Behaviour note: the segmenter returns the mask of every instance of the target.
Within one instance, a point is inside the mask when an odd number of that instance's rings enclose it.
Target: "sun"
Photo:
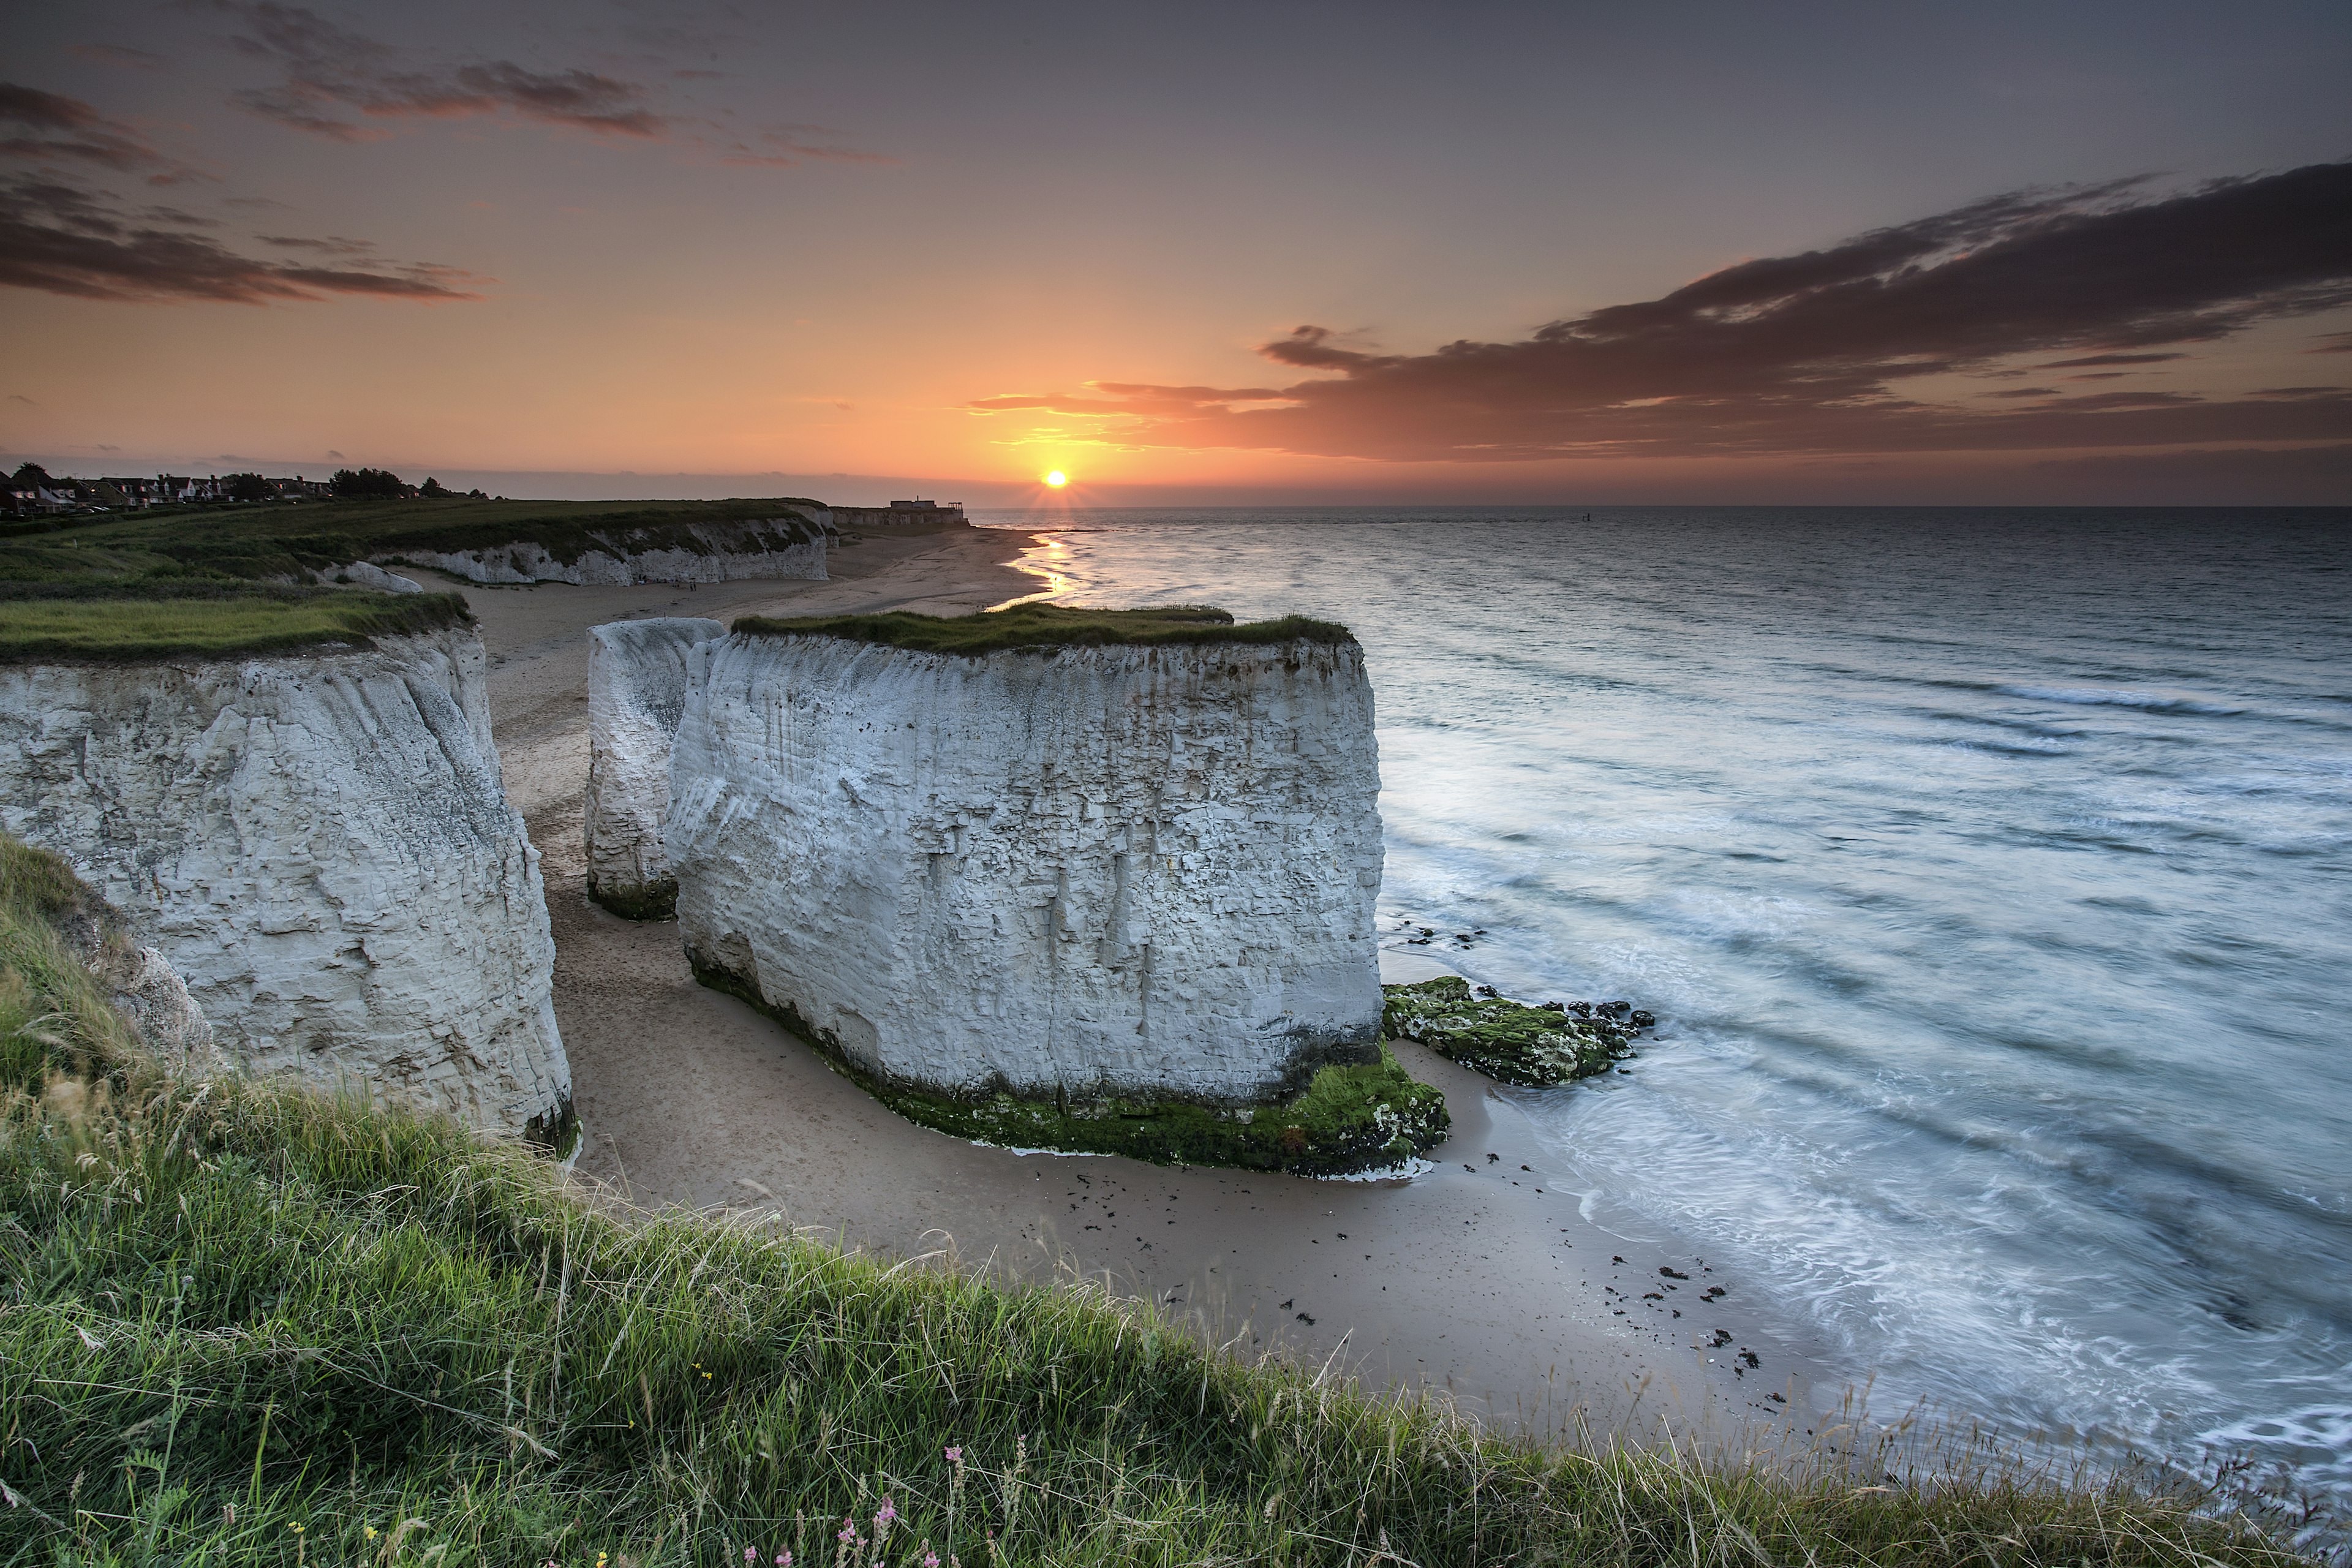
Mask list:
[[[1068,476],[1063,471],[1057,469],[1049,472],[1044,476],[1044,483],[1050,488],[1059,489],[1065,487],[1068,482]]]

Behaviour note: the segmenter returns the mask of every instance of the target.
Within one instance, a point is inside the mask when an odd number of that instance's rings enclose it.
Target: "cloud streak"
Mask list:
[[[541,73],[506,60],[489,60],[437,71],[408,68],[394,47],[339,26],[304,7],[259,0],[221,5],[245,26],[229,42],[238,52],[278,68],[282,79],[273,87],[239,90],[233,100],[252,111],[294,128],[343,142],[376,139],[389,132],[341,116],[348,110],[367,118],[455,118],[510,112],[520,117],[611,135],[654,138],[666,134],[670,122],[646,107],[642,86],[582,68]]]
[[[478,286],[493,280],[431,263],[394,264],[376,259],[363,242],[275,239],[268,243],[317,253],[317,262],[273,262],[248,258],[193,229],[190,222],[162,208],[131,213],[101,194],[38,175],[0,182],[0,285],[91,300],[155,301],[184,300],[258,304],[357,296],[430,303],[479,300]]]
[[[1456,342],[1423,354],[1380,353],[1311,324],[1260,347],[1267,360],[1318,375],[1280,387],[1222,388],[1100,381],[1074,395],[1007,395],[971,405],[979,414],[1026,411],[1095,417],[1116,439],[1157,447],[1249,448],[1391,460],[1516,461],[1587,458],[2013,450],[2340,438],[2352,426],[2352,389],[2311,387],[2290,398],[2117,390],[2062,396],[2042,387],[1981,394],[1904,390],[1906,384],[1962,373],[2015,375],[2003,360],[2062,353],[2038,369],[2148,366],[2187,357],[2180,345],[2213,342],[2255,325],[2352,306],[2352,163],[2332,163],[2152,195],[2145,181],[2009,194],[1803,254],[1739,262],[1660,297],[1551,322],[1516,342]],[[2081,378],[2104,382],[2141,372],[2113,368]]]
[[[508,59],[426,64],[383,42],[341,26],[305,7],[267,0],[214,0],[216,8],[236,16],[243,27],[228,40],[234,49],[278,71],[277,83],[231,94],[238,106],[291,129],[341,142],[373,142],[394,134],[383,121],[482,117],[527,121],[607,138],[671,144],[711,153],[722,163],[786,167],[818,160],[887,163],[895,160],[837,146],[822,126],[782,124],[745,135],[659,108],[647,84],[579,68],[541,71]]]
[[[67,163],[98,166],[120,173],[143,174],[150,184],[169,185],[201,177],[195,171],[163,153],[131,126],[106,116],[83,100],[13,83],[0,82],[0,156],[53,163]]]

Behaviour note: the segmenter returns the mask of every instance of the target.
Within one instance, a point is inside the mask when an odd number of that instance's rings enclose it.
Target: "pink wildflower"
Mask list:
[[[952,1464],[960,1465],[962,1461],[963,1455],[961,1446],[950,1446],[944,1450],[946,1459]]]
[[[881,1508],[875,1516],[877,1526],[885,1526],[896,1521],[898,1516],[893,1501],[889,1497],[886,1496],[882,1500]]]

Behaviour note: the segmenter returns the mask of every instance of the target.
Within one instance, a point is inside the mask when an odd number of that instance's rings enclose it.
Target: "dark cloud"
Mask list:
[[[285,249],[304,250],[343,257],[373,256],[377,248],[373,242],[337,237],[319,238],[265,235],[258,235],[254,237],[260,243]]]
[[[2098,354],[2050,362],[2040,368],[2052,369],[2152,363],[2185,359],[2190,356],[2181,352]]]
[[[751,137],[709,142],[721,162],[730,165],[793,167],[811,160],[894,164],[898,159],[843,147],[827,139],[836,134],[821,126],[794,124],[776,127],[756,132]]]
[[[1514,342],[1457,342],[1418,355],[1378,353],[1310,324],[1261,347],[1274,363],[1328,374],[1275,390],[1097,383],[1078,395],[1012,395],[982,400],[978,411],[1029,409],[1107,418],[1116,438],[1160,447],[1255,448],[1386,459],[1504,461],[1572,458],[1991,450],[2340,438],[2352,426],[2352,391],[2283,399],[2101,393],[1997,409],[1906,396],[1899,384],[1948,373],[1994,374],[2003,360],[2057,352],[2083,363],[2144,363],[2140,353],[2221,338],[2257,323],[2352,305],[2352,163],[2335,163],[2153,195],[2145,181],[2007,195],[1801,255],[1741,262],[1658,298],[1553,322]]]
[[[143,174],[150,184],[168,185],[198,176],[197,172],[163,153],[132,127],[105,116],[86,101],[13,83],[0,82],[0,156],[53,163],[60,161],[96,165],[120,172]]]
[[[307,8],[264,0],[220,0],[218,7],[236,16],[244,27],[230,41],[240,52],[278,68],[282,79],[273,87],[239,90],[235,101],[255,112],[299,130],[346,141],[371,140],[387,133],[364,123],[364,118],[449,118],[505,113],[604,134],[658,139],[669,132],[671,122],[647,107],[643,86],[583,68],[541,72],[502,59],[435,69],[415,68],[393,47],[340,26]]]
[[[265,0],[211,0],[242,25],[229,41],[240,53],[277,68],[280,79],[273,85],[239,90],[232,99],[245,109],[296,130],[344,142],[378,140],[392,133],[381,121],[412,118],[512,117],[607,136],[675,144],[734,165],[793,167],[812,160],[892,163],[892,159],[844,147],[823,127],[783,123],[749,132],[661,110],[647,84],[579,68],[541,71],[504,58],[459,63],[425,63],[391,46],[340,26],[302,6]],[[668,73],[674,79],[700,79],[722,73],[688,68]]]
[[[152,210],[130,213],[108,196],[57,181],[26,177],[0,184],[0,285],[89,299],[117,300],[201,300],[257,304],[350,295],[436,302],[479,299],[475,286],[489,281],[454,268],[424,263],[398,265],[374,260],[341,266],[263,261],[246,257],[184,225],[167,225]]]
[[[2318,345],[2305,352],[2322,354],[2336,353],[2352,353],[2352,331],[2324,334],[2318,341]]]

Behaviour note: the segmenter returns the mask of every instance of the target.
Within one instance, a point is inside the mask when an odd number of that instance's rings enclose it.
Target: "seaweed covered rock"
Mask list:
[[[1304,1092],[1255,1106],[1215,1107],[1177,1101],[1108,1100],[1059,1107],[1003,1094],[974,1101],[938,1100],[910,1105],[905,1096],[885,1097],[910,1119],[983,1142],[1008,1147],[1087,1149],[1160,1163],[1203,1163],[1311,1174],[1343,1173],[1398,1166],[1443,1142],[1451,1125],[1442,1090],[1412,1079],[1383,1047],[1376,1063],[1321,1068]]]
[[[1505,1082],[1530,1086],[1555,1085],[1598,1074],[1633,1055],[1633,1017],[1648,1018],[1613,1004],[1576,1012],[1562,1005],[1535,1006],[1496,995],[1479,996],[1461,976],[1446,976],[1418,984],[1384,986],[1383,1030],[1389,1037],[1414,1039],[1467,1068]]]
[[[687,697],[687,653],[696,643],[725,636],[723,624],[708,618],[671,617],[621,622],[589,628],[588,674],[590,757],[583,834],[589,896],[612,912],[635,920],[667,920],[675,910],[677,886],[664,846],[662,825],[669,805],[671,748]]]

